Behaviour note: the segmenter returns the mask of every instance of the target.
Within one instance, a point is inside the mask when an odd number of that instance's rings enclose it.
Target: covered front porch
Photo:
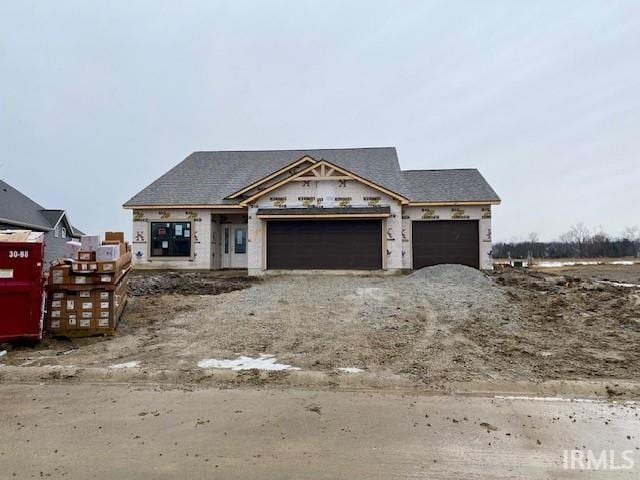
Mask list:
[[[248,219],[246,213],[217,213],[212,210],[211,219],[211,268],[216,270],[221,269],[246,269],[248,266]]]

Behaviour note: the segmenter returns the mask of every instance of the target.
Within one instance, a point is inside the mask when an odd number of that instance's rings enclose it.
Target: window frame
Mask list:
[[[152,259],[169,261],[174,260],[194,259],[195,253],[193,222],[187,219],[178,219],[164,220],[158,219],[156,220],[149,220],[148,225],[148,258]],[[153,224],[188,224],[190,232],[189,241],[189,255],[155,255],[153,247],[154,240],[153,237]],[[176,227],[172,227],[174,232]]]
[[[247,254],[247,227],[243,226],[236,226],[232,228],[233,234],[233,244],[234,246],[233,253],[240,255]],[[242,251],[238,252],[238,232],[242,232],[243,241],[242,244],[243,246]]]

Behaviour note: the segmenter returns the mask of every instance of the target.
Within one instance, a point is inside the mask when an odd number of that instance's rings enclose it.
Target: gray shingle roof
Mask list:
[[[386,147],[378,148],[246,151],[194,152],[183,161],[126,202],[124,206],[161,205],[205,205],[233,203],[238,201],[225,200],[226,197],[286,166],[307,155],[317,160],[326,160],[393,191],[401,191],[403,187],[395,148]]]
[[[452,174],[444,177],[433,171],[415,171],[401,172],[396,150],[392,147],[370,148],[248,151],[229,151],[195,152],[126,202],[124,207],[149,206],[210,205],[237,204],[238,200],[227,199],[228,196],[307,155],[317,160],[326,160],[385,188],[415,201],[438,201],[453,196],[460,201],[470,197],[474,200],[495,200],[497,196],[476,169],[474,175],[468,175],[466,170],[451,170]],[[420,172],[422,176],[415,176],[413,172]]]
[[[66,212],[63,210],[54,210],[46,209],[2,180],[0,180],[0,217],[3,225],[10,225],[13,227],[19,227],[32,228],[36,230],[49,231],[57,224],[61,216]],[[72,227],[75,234],[80,234],[78,230]]]
[[[500,198],[477,169],[450,169],[446,170],[409,170],[401,172],[410,194],[411,200],[415,202],[442,202],[485,201],[500,201]]]
[[[48,222],[51,226],[55,226],[59,221],[61,216],[64,214],[64,210],[41,210],[41,214],[46,218]]]

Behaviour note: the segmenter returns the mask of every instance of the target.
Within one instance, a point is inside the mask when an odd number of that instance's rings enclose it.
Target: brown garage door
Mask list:
[[[467,221],[414,221],[412,225],[413,268],[417,269],[438,264],[462,264],[479,269],[479,242],[478,221]]]
[[[381,220],[350,220],[328,221],[322,220],[304,221],[268,221],[267,230],[267,269],[350,269],[373,270],[382,268],[382,243]]]

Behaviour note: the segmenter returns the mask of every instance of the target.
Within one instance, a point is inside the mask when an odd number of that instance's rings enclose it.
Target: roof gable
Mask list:
[[[234,205],[238,203],[237,198],[227,198],[256,183],[306,156],[319,160],[326,160],[368,180],[394,191],[403,191],[403,185],[396,150],[392,147],[368,148],[249,151],[194,152],[181,162],[134,196],[123,205],[127,208],[154,206],[215,206]]]
[[[5,182],[0,179],[0,218],[5,223],[14,223],[18,225],[26,226],[49,231],[52,227],[49,218],[42,213],[44,211],[43,207]]]
[[[241,205],[247,205],[266,194],[281,187],[286,184],[299,178],[314,180],[318,181],[327,180],[336,180],[348,179],[357,181],[394,198],[402,203],[408,203],[409,199],[402,195],[387,189],[369,180],[340,167],[325,160],[320,161],[312,164],[300,171],[272,185],[241,201]]]
[[[45,209],[40,205],[5,182],[0,179],[0,223],[7,225],[26,227],[34,230],[49,231],[56,227],[61,220],[65,221],[75,236],[83,234],[71,225],[68,216],[64,210],[56,209]]]

